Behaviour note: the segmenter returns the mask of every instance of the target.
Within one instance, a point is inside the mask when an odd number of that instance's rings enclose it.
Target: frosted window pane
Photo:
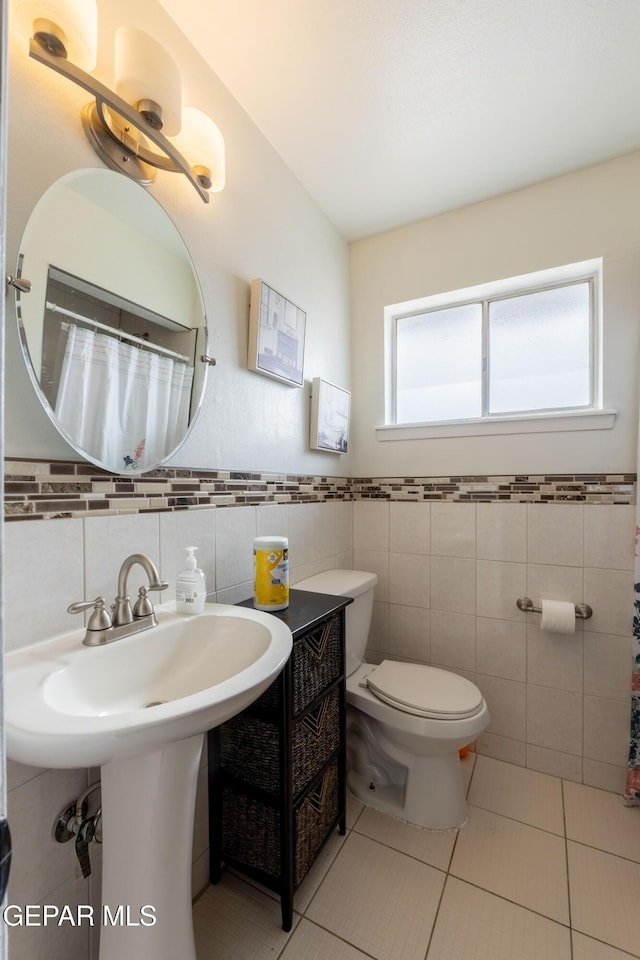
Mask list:
[[[509,412],[586,406],[590,405],[590,290],[588,282],[491,302],[489,306],[489,412],[495,414]]]
[[[474,418],[482,416],[482,310],[480,304],[471,304],[397,320],[396,337],[396,419],[398,423]]]

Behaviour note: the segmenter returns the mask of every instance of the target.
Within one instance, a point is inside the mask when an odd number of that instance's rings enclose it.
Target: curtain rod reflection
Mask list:
[[[126,340],[140,345],[150,350],[154,350],[180,361],[189,364],[190,360],[187,356],[183,355],[121,330],[99,322],[92,318],[76,313],[47,300],[46,303],[46,308],[54,312],[60,313],[73,319],[89,324],[95,328],[107,332],[117,338]]]

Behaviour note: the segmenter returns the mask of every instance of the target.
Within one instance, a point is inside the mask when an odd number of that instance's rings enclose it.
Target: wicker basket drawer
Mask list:
[[[279,809],[226,787],[223,791],[222,856],[262,872],[275,879],[281,878],[281,822]],[[338,817],[339,807],[337,761],[326,772],[321,781],[309,794],[294,812],[295,861],[294,872],[294,886],[298,885],[306,874],[331,827]]]
[[[240,714],[224,724],[221,730],[222,762],[227,773],[257,787],[275,794],[280,790],[280,740],[281,734],[277,722]],[[297,795],[314,776],[340,744],[339,691],[336,687],[316,707],[294,722],[291,740],[291,771],[293,796]]]
[[[274,878],[281,878],[280,817],[280,809],[268,805],[252,797],[235,791],[230,788],[223,789],[222,838],[222,858],[238,862],[244,866],[259,870]]]
[[[336,762],[325,773],[319,785],[311,791],[296,811],[295,824],[296,837],[294,882],[296,886],[301,882],[312,864],[330,828],[337,818],[339,810],[338,771]]]
[[[298,713],[311,703],[330,684],[339,677],[343,670],[342,659],[342,648],[339,616],[335,615],[315,629],[305,634],[294,643],[292,654],[292,674],[293,708],[294,714]]]
[[[293,710],[294,714],[299,713],[315,699],[343,672],[343,658],[339,615],[336,614],[318,626],[294,640],[291,656],[291,662]],[[280,678],[277,678],[255,703],[253,707],[265,712],[272,712],[281,708],[282,692]]]

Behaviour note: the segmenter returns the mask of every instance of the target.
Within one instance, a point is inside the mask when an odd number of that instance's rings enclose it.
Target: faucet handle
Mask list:
[[[112,622],[111,617],[105,608],[105,597],[98,597],[91,601],[82,601],[71,604],[67,609],[67,613],[74,614],[83,612],[89,609],[93,608],[93,612],[90,617],[87,626],[87,630],[98,631],[108,629],[112,626]]]
[[[133,608],[133,615],[134,619],[138,619],[144,616],[152,616],[154,612],[153,607],[147,595],[147,589],[143,586],[139,588],[138,598]]]

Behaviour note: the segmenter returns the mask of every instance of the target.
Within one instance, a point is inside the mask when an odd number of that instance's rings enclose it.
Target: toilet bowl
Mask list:
[[[489,724],[489,712],[481,693],[473,683],[451,672],[426,665],[387,660],[378,665],[365,663],[364,658],[373,607],[373,594],[377,578],[375,574],[350,570],[330,570],[296,583],[296,589],[352,597],[354,602],[346,608],[347,783],[351,792],[364,803],[420,826],[432,829],[449,829],[462,825],[468,816],[459,749],[473,741]]]

